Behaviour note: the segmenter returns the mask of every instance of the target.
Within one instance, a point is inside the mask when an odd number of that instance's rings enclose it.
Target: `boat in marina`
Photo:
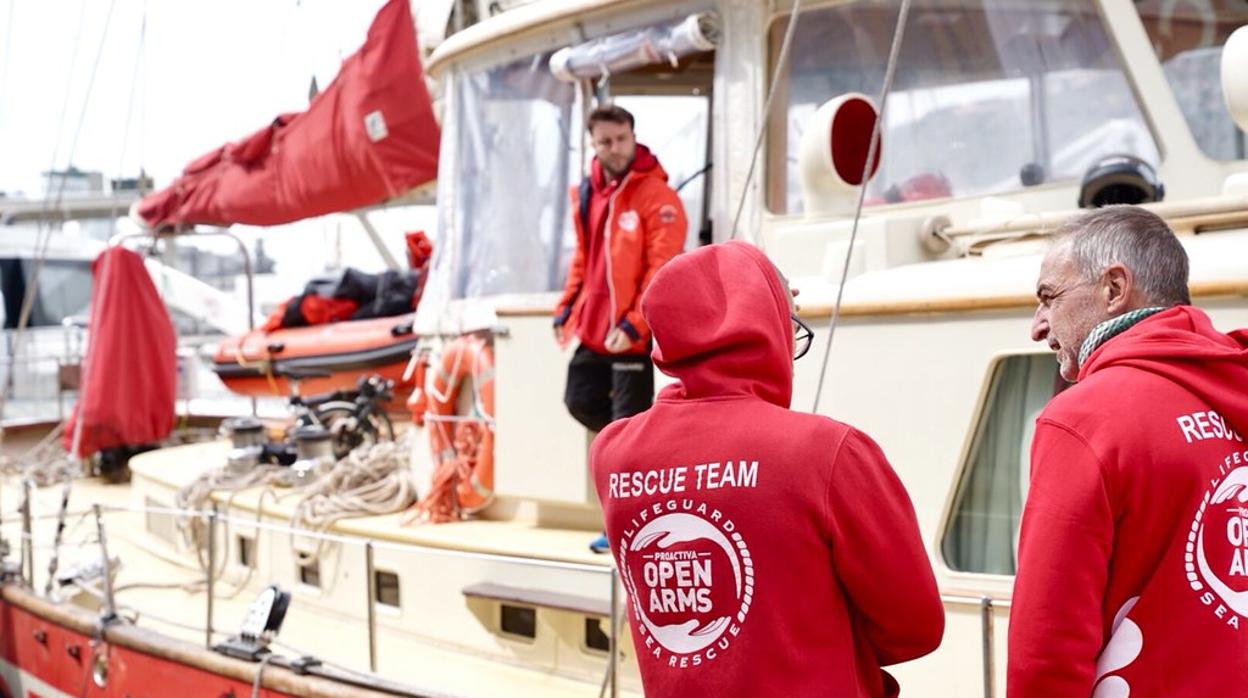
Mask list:
[[[416,493],[384,514],[342,508],[316,514],[314,490],[284,484],[238,459],[242,435],[135,455],[130,484],[73,483],[53,583],[47,575],[60,511],[61,488],[24,488],[11,477],[0,491],[0,537],[9,542],[0,599],[0,681],[13,696],[190,694],[540,696],[640,695],[634,648],[612,561],[586,548],[602,524],[587,468],[588,433],[566,414],[562,399],[567,356],[550,338],[550,316],[572,244],[568,196],[591,156],[582,117],[595,99],[609,97],[638,115],[638,139],[652,146],[677,184],[690,218],[688,245],[739,238],[758,244],[801,291],[801,315],[815,331],[814,350],[796,365],[793,405],[851,423],[875,437],[911,494],[945,604],[948,625],[940,650],[890,670],[907,693],[953,698],[1003,695],[1006,632],[1033,417],[1061,386],[1052,354],[1029,340],[1036,277],[1047,237],[1083,204],[1139,202],[1170,221],[1191,257],[1191,294],[1222,330],[1248,325],[1248,85],[1245,81],[1248,11],[1229,4],[1123,0],[802,2],[795,21],[790,3],[743,0],[538,0],[452,16],[464,28],[449,35],[424,62],[440,124],[435,252],[407,349],[431,369],[414,387],[427,394],[443,356],[470,339],[490,346],[489,374],[494,396],[487,408],[470,386],[426,399],[460,403],[452,414],[412,422],[369,457],[389,465],[386,496],[397,502],[408,478]],[[431,524],[405,505],[430,494],[449,460],[471,467],[473,459],[431,450],[434,433],[465,424],[492,433],[492,503],[449,523]],[[879,106],[883,107],[878,164],[866,168]],[[898,56],[885,91],[891,50]],[[905,33],[893,43],[903,8]]]

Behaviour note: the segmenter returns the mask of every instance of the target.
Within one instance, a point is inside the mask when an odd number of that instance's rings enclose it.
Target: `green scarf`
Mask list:
[[[1113,337],[1125,331],[1144,319],[1168,308],[1162,307],[1148,307],[1131,311],[1104,321],[1096,326],[1082,344],[1078,357],[1078,364],[1081,368],[1089,356],[1100,346]]]

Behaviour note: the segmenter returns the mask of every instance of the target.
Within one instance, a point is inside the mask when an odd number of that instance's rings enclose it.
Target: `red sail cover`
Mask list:
[[[175,419],[176,377],[176,338],[170,317],[139,255],[120,247],[114,247],[101,254],[93,264],[93,282],[89,316],[89,340],[84,361],[80,396],[62,437],[65,450],[71,450],[76,420],[84,419],[78,455],[84,457],[106,448],[158,442],[171,432]]]
[[[408,0],[390,0],[377,14],[362,48],[344,61],[334,82],[314,98],[306,112],[279,115],[271,125],[238,142],[222,146],[192,162],[169,187],[143,198],[137,212],[154,229],[202,224],[234,224],[273,225],[374,204],[397,196],[436,178],[439,134],[419,59],[415,28]]]

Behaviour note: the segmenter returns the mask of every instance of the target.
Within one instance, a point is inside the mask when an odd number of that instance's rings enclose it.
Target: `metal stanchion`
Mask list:
[[[610,651],[609,662],[610,694],[611,698],[618,698],[618,659],[619,649],[618,645],[619,627],[618,588],[618,571],[613,566],[610,575],[611,588],[610,593]]]
[[[21,562],[23,579],[28,586],[33,589],[34,585],[33,575],[35,567],[33,549],[32,515],[33,483],[28,479],[23,479],[22,526],[22,558]]]
[[[367,624],[369,648],[369,665],[370,671],[375,673],[377,669],[376,611],[376,585],[374,561],[374,550],[372,542],[365,542],[365,561],[367,585]]]
[[[206,619],[205,626],[206,648],[211,649],[213,642],[213,628],[216,560],[216,525],[218,514],[218,505],[214,502],[207,516],[207,557],[208,561],[206,583]]]
[[[109,623],[117,617],[115,601],[111,575],[111,561],[108,554],[105,529],[99,503],[92,506],[96,523],[98,540],[103,560],[103,570],[104,612],[101,617],[101,623]]]
[[[982,597],[980,601],[981,617],[982,644],[983,680],[983,692],[984,698],[993,698],[995,691],[994,623],[993,602],[990,597]]]

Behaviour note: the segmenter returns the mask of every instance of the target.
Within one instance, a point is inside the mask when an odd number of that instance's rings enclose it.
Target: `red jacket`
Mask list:
[[[831,696],[853,698],[897,695],[897,684],[879,667],[919,657],[938,647],[943,631],[943,610],[909,497],[877,445],[865,434],[829,418],[791,411],[793,339],[788,302],[773,266],[761,252],[746,243],[730,242],[682,254],[660,271],[643,300],[643,311],[655,334],[655,365],[680,381],[664,389],[650,410],[607,426],[593,443],[591,465],[612,549],[627,593],[629,618],[646,696]]]
[[[592,162],[588,182],[591,186],[590,198],[607,199],[586,204],[599,203],[607,218],[601,234],[597,225],[586,226],[581,214],[582,193],[574,189],[571,195],[578,242],[569,269],[564,291],[555,312],[555,323],[562,326],[562,339],[566,343],[575,335],[590,349],[605,355],[604,340],[610,329],[620,325],[634,341],[625,353],[644,353],[651,334],[640,310],[640,298],[657,270],[684,247],[687,223],[682,204],[674,190],[667,183],[667,174],[646,146],[638,145],[632,168],[618,184],[609,187],[597,157]],[[587,259],[590,248],[603,250],[603,258]],[[605,240],[590,240],[604,234]]]
[[[1038,419],[1033,445],[1031,484],[1022,521],[1019,564],[1009,628],[1008,696],[1012,698],[1128,696],[1132,698],[1248,696],[1248,504],[1248,445],[1242,436],[1248,428],[1248,333],[1217,333],[1202,310],[1181,305],[1148,318],[1097,348],[1082,367],[1077,384],[1053,399]]]

